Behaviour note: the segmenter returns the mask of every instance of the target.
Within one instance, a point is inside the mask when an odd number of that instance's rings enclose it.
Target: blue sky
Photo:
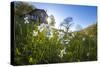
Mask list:
[[[85,6],[75,5],[61,4],[55,4],[41,3],[30,3],[36,7],[36,8],[41,9],[47,10],[47,14],[50,15],[52,14],[55,18],[56,23],[56,27],[60,26],[59,25],[65,18],[71,16],[69,17],[73,17],[73,22],[71,22],[75,24],[72,26],[72,30],[75,30],[75,26],[77,25],[81,25],[82,27],[83,28],[84,28],[95,23],[97,20],[97,7],[95,6]]]

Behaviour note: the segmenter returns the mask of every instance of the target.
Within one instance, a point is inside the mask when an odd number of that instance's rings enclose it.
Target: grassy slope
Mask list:
[[[85,34],[91,37],[93,37],[97,35],[97,24],[92,24],[94,25],[91,25],[84,29],[78,32],[82,33],[80,34]]]

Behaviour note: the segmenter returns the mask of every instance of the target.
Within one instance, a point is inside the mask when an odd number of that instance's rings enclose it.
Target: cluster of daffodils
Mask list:
[[[52,26],[48,24],[43,23],[39,26],[38,27],[39,32],[42,32],[44,29],[46,32],[46,37],[51,38],[53,37],[52,28]]]
[[[58,31],[58,41],[60,41],[62,45],[63,43],[64,45],[64,38],[63,38],[65,34],[64,32],[60,31]]]
[[[54,27],[50,25],[51,20],[48,16],[47,22],[48,20],[48,24],[42,23],[43,24],[39,24],[41,25],[36,27],[38,27],[38,29],[39,30],[37,31],[33,30],[33,36],[37,36],[38,35],[38,31],[40,32],[43,32],[41,31],[46,30],[46,37],[50,38],[49,39],[53,37],[52,28],[54,28]],[[29,23],[29,20],[28,19],[30,18],[26,17],[24,18],[24,22],[25,24]]]
[[[49,17],[48,20],[47,18],[48,24],[43,23],[38,26],[37,27],[38,31],[34,30],[33,31],[33,36],[38,36],[39,34],[40,33],[44,31],[45,30],[46,35],[45,36],[50,39],[53,37],[53,32],[52,31],[54,27],[50,24],[51,21]],[[62,31],[57,31],[58,33],[58,41],[62,42],[60,43],[64,45],[70,44],[69,43],[71,38],[75,37],[75,36],[72,32],[72,35],[65,39],[64,40],[64,36],[67,35]],[[66,50],[65,52],[66,48],[65,46],[64,49],[60,50],[60,52],[59,57],[62,58],[65,53],[66,55]],[[26,17],[24,18],[25,22],[23,23],[27,24],[25,23],[29,23],[28,18],[29,17]]]
[[[71,36],[69,36],[65,39],[64,40],[65,33],[60,31],[59,30],[58,40],[60,40],[61,44],[66,45],[68,45],[70,41],[70,39],[74,38],[75,37],[75,33],[71,33]],[[61,58],[63,58],[63,55],[67,53],[65,52],[66,48],[67,47],[64,47],[64,49],[60,50],[60,54],[58,56]],[[67,35],[67,34],[66,33],[66,35]]]
[[[46,24],[43,23],[39,26],[38,27],[39,32],[41,32],[46,28]]]
[[[40,31],[40,33],[43,32],[44,29],[46,32],[46,37],[50,38],[49,39],[53,37],[52,28],[50,25],[42,23],[42,24],[39,25],[41,26],[37,26],[38,30],[39,31],[33,30],[33,36],[37,36],[39,33]]]
[[[69,40],[75,37],[75,33],[71,33],[71,36],[69,36],[65,39],[64,40],[65,33],[61,31],[57,32],[59,33],[58,36],[58,41],[60,41],[62,45],[63,43],[64,45],[69,43],[71,41]],[[66,33],[66,35],[67,35],[67,34]]]
[[[60,49],[60,54],[58,55],[61,59],[65,53],[66,54],[65,50],[67,49],[65,48],[61,50]]]

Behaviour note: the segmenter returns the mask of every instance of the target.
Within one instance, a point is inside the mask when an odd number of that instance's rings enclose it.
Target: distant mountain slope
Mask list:
[[[91,25],[84,29],[80,31],[82,33],[88,35],[92,37],[97,35],[97,23],[92,25]]]

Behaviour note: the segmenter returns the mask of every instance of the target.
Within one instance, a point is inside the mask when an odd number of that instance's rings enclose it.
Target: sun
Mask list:
[[[51,18],[49,16],[47,19],[48,24],[52,23],[51,22]]]

